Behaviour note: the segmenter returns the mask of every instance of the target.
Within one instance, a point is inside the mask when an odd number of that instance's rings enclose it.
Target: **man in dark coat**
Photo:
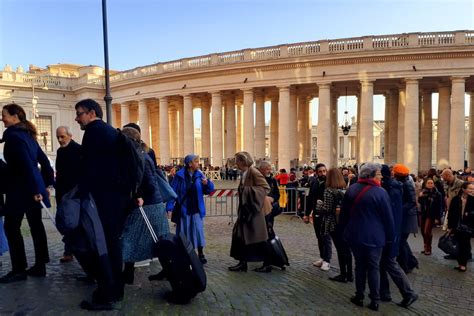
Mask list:
[[[390,169],[387,165],[383,165],[381,172],[383,177],[382,182],[382,187],[388,192],[390,199],[392,212],[394,220],[394,239],[393,243],[389,244],[384,247],[380,264],[380,292],[381,300],[386,302],[391,301],[391,297],[388,276],[389,275],[399,290],[403,298],[402,302],[398,305],[405,307],[408,307],[418,299],[418,295],[413,290],[406,275],[400,266],[396,259],[399,252],[399,242],[401,234],[401,225],[403,213],[403,191],[402,184],[398,181],[392,178]]]
[[[56,129],[56,136],[60,146],[57,151],[56,166],[56,184],[55,182],[56,200],[58,205],[60,204],[63,196],[78,184],[80,175],[80,169],[81,146],[72,139],[72,134],[68,126],[61,126]],[[69,262],[73,260],[73,253],[69,248],[66,240],[64,240],[65,244],[64,252],[63,256],[60,260],[61,263]]]
[[[274,218],[280,214],[281,214],[281,209],[279,206],[279,202],[280,194],[278,184],[274,178],[271,173],[271,164],[267,161],[262,161],[259,166],[259,170],[264,176],[267,182],[270,187],[270,191],[267,196],[271,198],[272,209],[270,214],[265,216],[266,221],[269,228],[273,233]],[[269,236],[270,238],[274,238],[274,236]]]
[[[92,300],[84,300],[81,304],[82,308],[90,310],[101,310],[112,309],[112,303],[122,299],[124,287],[121,277],[122,267],[122,256],[120,239],[125,219],[125,210],[131,196],[118,187],[117,175],[119,166],[118,147],[118,131],[109,125],[102,121],[102,110],[98,103],[91,99],[86,99],[76,103],[76,120],[85,131],[82,142],[82,150],[81,177],[79,186],[80,192],[90,192],[96,204],[106,240],[108,253],[108,261],[100,264],[100,271],[96,272],[98,287],[93,294]]]
[[[381,165],[373,163],[366,163],[361,168],[358,183],[350,186],[345,195],[343,200],[339,219],[341,227],[345,227],[344,238],[349,244],[353,252],[355,260],[356,295],[351,298],[351,302],[359,306],[363,306],[365,287],[368,278],[371,302],[369,308],[373,310],[378,310],[380,298],[379,290],[380,286],[380,274],[379,270],[383,247],[393,242],[394,236],[394,222],[389,197],[386,191],[380,186],[381,174]]]

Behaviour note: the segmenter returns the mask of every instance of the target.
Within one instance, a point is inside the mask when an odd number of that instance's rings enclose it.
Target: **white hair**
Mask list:
[[[61,126],[57,127],[56,131],[57,133],[60,129],[64,129],[66,131],[67,135],[72,136],[72,133],[69,127],[67,126]]]
[[[382,168],[381,164],[369,162],[362,165],[359,172],[359,178],[374,178],[376,174],[376,172]]]

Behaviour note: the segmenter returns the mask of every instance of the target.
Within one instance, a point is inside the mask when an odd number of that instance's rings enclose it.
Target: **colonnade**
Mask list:
[[[274,87],[257,87],[235,90],[196,92],[179,95],[160,96],[114,104],[114,126],[120,126],[132,121],[138,122],[142,130],[142,138],[158,151],[160,164],[169,164],[172,158],[181,157],[191,152],[200,151],[203,158],[209,158],[209,164],[220,166],[237,151],[246,150],[257,159],[268,158],[280,168],[290,168],[290,160],[298,160],[300,164],[309,163],[311,158],[311,126],[310,101],[315,97],[319,97],[317,136],[317,159],[329,166],[336,166],[338,159],[338,143],[337,101],[341,94],[343,84],[335,82],[320,82],[315,84],[297,85],[285,85]],[[436,161],[438,165],[448,164],[455,169],[462,169],[464,161],[464,116],[466,81],[465,77],[431,79],[421,78],[409,78],[402,80],[363,80],[346,83],[358,98],[356,156],[358,162],[372,161],[374,150],[373,126],[374,122],[374,94],[383,94],[385,98],[384,160],[389,164],[403,162],[414,172],[429,169],[433,164],[431,149],[433,145],[432,93],[439,92],[439,103],[436,145]],[[201,142],[199,151],[195,142],[193,108],[201,108]],[[468,136],[470,145],[467,149],[470,165],[474,165],[474,130],[470,128]],[[271,102],[268,147],[265,138],[265,102]],[[473,94],[471,93],[470,127],[474,125]]]

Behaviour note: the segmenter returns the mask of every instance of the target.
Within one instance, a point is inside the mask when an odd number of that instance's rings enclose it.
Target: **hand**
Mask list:
[[[171,219],[172,215],[172,212],[167,212],[167,218],[170,219]]]
[[[141,207],[143,206],[144,202],[145,201],[141,198],[137,198],[136,201],[138,206]]]
[[[273,203],[274,200],[273,197],[267,196],[267,199],[271,202],[269,203]]]
[[[354,174],[349,174],[348,177],[351,181],[355,176]]]
[[[436,219],[435,220],[435,224],[438,225],[440,224],[440,220]]]
[[[201,182],[203,186],[204,185],[207,185],[208,183],[208,182],[207,178],[203,178]]]
[[[304,217],[303,215],[303,222],[307,224],[309,223],[309,217],[305,215]]]
[[[34,200],[37,202],[39,202],[43,200],[43,198],[41,194],[38,194],[34,195]]]

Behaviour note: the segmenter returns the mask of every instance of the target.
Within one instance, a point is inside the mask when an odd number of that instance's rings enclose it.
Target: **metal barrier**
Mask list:
[[[238,189],[219,189],[214,191],[209,195],[204,197],[206,209],[206,217],[229,216],[229,224],[232,224],[234,221],[234,215],[237,214],[238,205],[239,201],[238,196]]]
[[[280,192],[280,196],[279,205],[281,209],[283,214],[289,214],[294,216],[300,218],[304,215],[307,207],[307,200],[309,193],[309,188],[290,187],[280,186],[279,188]]]

